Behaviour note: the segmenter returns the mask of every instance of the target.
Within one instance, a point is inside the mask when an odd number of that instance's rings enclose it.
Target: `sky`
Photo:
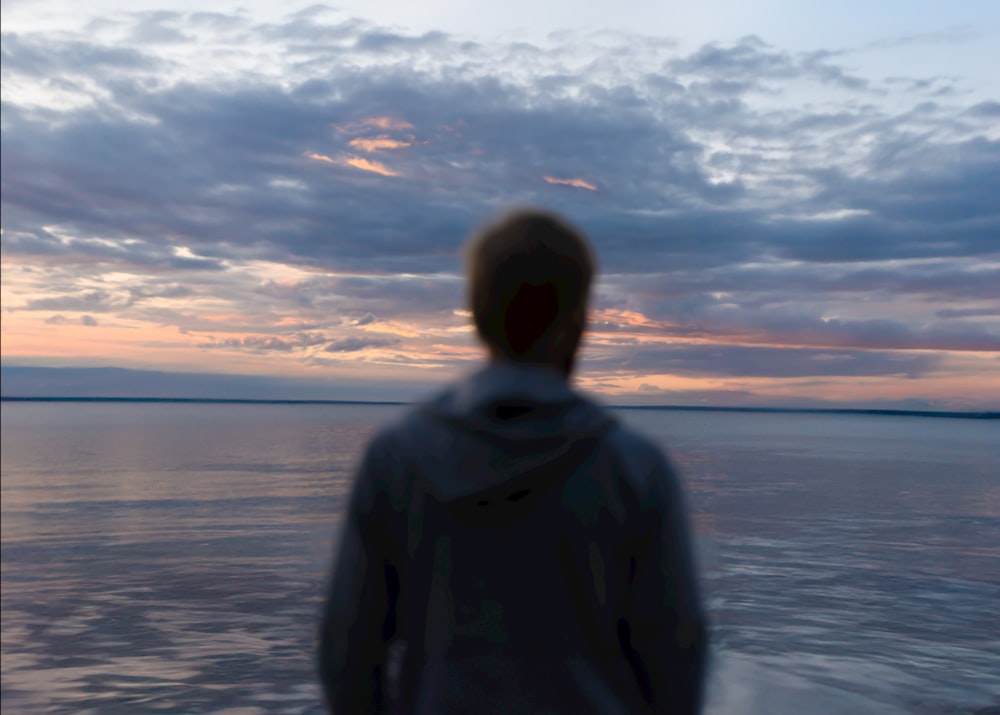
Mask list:
[[[2,363],[5,367],[120,368],[199,376],[336,399],[412,399],[474,368],[483,358],[466,311],[460,248],[474,229],[511,206],[539,206],[562,213],[592,238],[601,266],[576,384],[616,404],[1000,409],[1000,61],[1000,5],[994,2],[661,2],[347,2],[334,7],[308,4],[156,2],[17,0],[2,4]]]

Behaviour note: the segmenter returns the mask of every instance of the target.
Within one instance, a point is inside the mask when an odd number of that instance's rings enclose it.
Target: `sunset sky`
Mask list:
[[[220,384],[272,385],[271,396],[409,400],[470,369],[482,358],[465,309],[460,250],[470,231],[508,206],[537,205],[563,213],[592,237],[602,266],[577,384],[614,403],[1000,409],[1000,37],[1000,4],[993,2],[643,2],[355,1],[337,6],[230,3],[15,0],[2,5],[2,360],[4,366],[99,367],[221,375]],[[144,395],[141,382],[121,389]]]

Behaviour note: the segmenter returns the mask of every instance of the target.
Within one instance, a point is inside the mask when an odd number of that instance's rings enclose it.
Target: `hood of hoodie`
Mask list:
[[[433,468],[421,470],[431,492],[443,502],[470,498],[477,502],[516,497],[526,486],[565,472],[585,457],[594,441],[617,422],[604,408],[574,391],[563,374],[546,366],[504,362],[491,364],[448,389],[420,408],[421,421],[430,431],[429,440],[448,448],[435,451]]]

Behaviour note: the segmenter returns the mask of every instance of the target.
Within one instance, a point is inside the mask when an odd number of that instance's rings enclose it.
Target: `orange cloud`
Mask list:
[[[596,310],[591,313],[591,320],[595,325],[599,325],[603,323],[608,323],[616,325],[620,327],[635,327],[658,328],[666,327],[664,323],[651,320],[644,315],[636,311],[616,309],[605,309],[601,310]]]
[[[356,138],[351,140],[348,144],[353,148],[361,151],[370,152],[403,148],[411,146],[413,142],[392,139],[386,136],[381,136],[373,138]]]
[[[325,155],[306,152],[305,156],[310,159],[326,163],[343,166],[347,166],[374,173],[385,176],[399,176],[399,173],[387,167],[380,162],[355,156],[348,156],[339,159],[335,159]]]
[[[343,160],[343,164],[359,169],[386,176],[399,176],[399,173],[387,167],[383,164],[377,161],[370,160],[360,157],[348,157]]]
[[[396,130],[411,129],[415,127],[412,124],[401,119],[384,116],[382,117],[373,117],[361,121],[367,126],[388,130]]]
[[[595,191],[599,188],[594,184],[587,181],[581,178],[561,178],[546,175],[542,177],[545,182],[552,184],[563,185]]]
[[[384,320],[364,327],[365,332],[385,334],[408,338],[423,337],[426,331],[419,327],[392,320]]]
[[[377,129],[385,131],[413,129],[414,125],[404,120],[388,116],[380,116],[367,118],[361,120],[333,125],[339,132],[349,134],[358,134],[371,129]]]

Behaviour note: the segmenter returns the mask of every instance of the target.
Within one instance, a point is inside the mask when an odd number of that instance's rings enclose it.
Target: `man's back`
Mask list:
[[[690,713],[697,711],[705,654],[704,625],[697,596],[678,485],[665,460],[652,445],[620,425],[602,409],[572,392],[564,376],[549,367],[505,362],[493,364],[411,412],[371,443],[355,486],[321,634],[321,673],[328,698],[337,712],[613,713],[655,712]]]

